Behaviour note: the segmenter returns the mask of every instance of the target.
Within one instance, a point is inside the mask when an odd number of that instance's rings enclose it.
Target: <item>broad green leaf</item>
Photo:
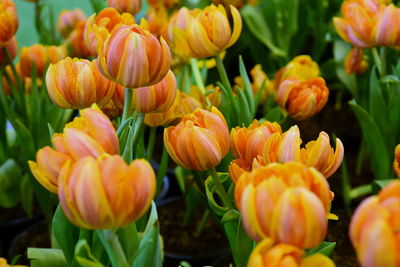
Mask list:
[[[59,249],[36,248],[28,248],[28,258],[30,261],[31,267],[67,267],[68,265],[65,259],[63,252]]]
[[[19,190],[22,179],[22,171],[13,159],[9,159],[3,163],[0,167],[0,206],[7,208],[9,208],[15,205],[19,202],[20,198],[20,190]]]
[[[374,67],[371,72],[370,78],[369,99],[369,106],[370,114],[373,119],[382,133],[383,137],[388,136],[388,132],[387,115],[387,111],[386,104],[383,97],[381,90],[382,90],[379,83],[376,71],[376,67]]]
[[[240,219],[240,212],[236,211],[238,210],[230,209],[232,210],[227,211],[223,216],[221,220],[221,223],[230,222],[228,221],[237,220],[239,217]]]
[[[213,179],[212,176],[208,176],[205,182],[206,194],[210,208],[219,216],[223,216],[224,214],[230,210],[230,208],[228,207],[222,206],[218,204],[215,198],[215,194],[218,194],[218,192]],[[230,179],[228,174],[224,173],[218,173],[219,176],[222,183],[223,183],[229,179]]]
[[[34,195],[34,189],[30,179],[32,178],[27,174],[26,174],[22,177],[20,187],[21,202],[24,210],[30,218],[32,216],[34,199],[33,197]]]
[[[386,179],[388,176],[390,168],[390,164],[388,155],[388,151],[383,137],[378,127],[369,114],[362,107],[357,104],[355,100],[348,102],[355,113],[355,114],[361,126],[364,138],[365,138],[371,157],[371,161],[376,179]]]
[[[307,256],[315,254],[322,254],[329,257],[333,251],[336,245],[336,242],[327,242],[325,241],[315,248],[308,250],[306,254]]]
[[[246,266],[247,264],[248,259],[256,244],[256,242],[249,237],[244,229],[241,218],[240,216],[238,222],[237,226],[236,243],[237,241],[236,253],[238,256],[240,266]]]
[[[81,240],[76,244],[75,249],[75,258],[78,263],[82,266],[87,267],[105,267],[92,253],[90,248],[86,240]]]
[[[132,261],[137,250],[139,245],[139,239],[136,227],[135,222],[132,222],[132,223],[126,226],[119,228],[117,232],[117,236],[118,236],[122,247],[127,258],[128,262],[132,262]]]

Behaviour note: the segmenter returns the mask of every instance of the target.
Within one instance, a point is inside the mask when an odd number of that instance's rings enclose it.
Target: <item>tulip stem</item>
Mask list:
[[[366,184],[368,185],[363,185],[355,188],[350,191],[350,198],[353,199],[369,194],[372,192],[372,188],[371,184]]]
[[[372,47],[372,52],[374,60],[381,78],[385,76],[386,74],[386,51],[383,46],[381,51],[381,55],[380,56],[376,47],[374,47],[373,49]]]
[[[122,117],[121,124],[128,119],[131,115],[131,107],[132,103],[133,89],[127,88],[125,88],[124,97],[124,105]]]
[[[233,208],[233,206],[222,183],[216,170],[215,169],[215,168],[210,169],[211,175],[216,186],[217,191],[219,194],[222,200],[224,205],[229,208]]]
[[[150,129],[148,145],[147,146],[146,154],[146,158],[149,162],[151,159],[153,154],[155,142],[156,136],[157,127],[151,127]]]
[[[144,114],[142,113],[138,113],[138,116],[135,122],[135,126],[133,139],[132,146],[133,151],[136,151],[136,147],[139,141],[140,133],[142,132],[144,125],[143,120],[144,122]]]
[[[196,231],[194,235],[197,237],[202,233],[205,226],[205,224],[209,216],[210,212],[210,210],[208,209],[206,209],[196,229]]]
[[[115,231],[111,230],[95,230],[98,235],[108,255],[111,262],[114,267],[128,267],[129,265],[121,245]]]
[[[217,67],[222,83],[228,91],[229,89],[231,93],[232,92],[232,88],[226,71],[219,53],[215,57],[215,59]]]
[[[198,62],[196,58],[191,58],[190,60],[192,71],[196,84],[199,88],[201,92],[204,96],[206,100],[207,106],[211,106],[211,103],[209,99],[206,94],[206,90],[204,85],[198,65]]]

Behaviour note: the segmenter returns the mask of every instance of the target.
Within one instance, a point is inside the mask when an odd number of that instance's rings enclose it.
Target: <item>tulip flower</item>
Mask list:
[[[153,34],[158,38],[162,36],[168,43],[168,39],[169,41],[168,31],[169,15],[167,10],[163,7],[159,8],[151,8],[148,12],[145,20],[144,18],[140,21],[140,25]]]
[[[151,86],[133,89],[132,104],[132,108],[137,111],[142,113],[153,112],[163,112],[169,109],[172,105],[174,101],[177,89],[175,76],[171,70],[170,70],[163,80],[156,84]],[[124,88],[119,86],[119,89],[115,92],[114,97],[114,102],[118,107],[122,109],[124,105]]]
[[[68,165],[62,169],[59,180],[59,189],[58,194],[62,208],[67,217],[71,222],[80,227],[90,229],[115,229],[121,227],[130,223],[141,217],[148,209],[154,196],[156,185],[155,174],[149,163],[143,159],[135,160],[128,166],[124,161],[122,157],[118,155],[112,156],[104,156],[97,159],[90,157],[86,157],[81,159],[72,165]]]
[[[273,87],[274,87],[273,82],[269,80],[267,75],[266,74],[261,68],[261,64],[257,64],[250,70],[250,74],[252,78],[252,85],[251,83],[253,95],[256,97],[261,89],[260,96],[260,103],[264,103],[266,100],[269,94],[275,94]],[[244,88],[244,84],[243,80],[241,76],[237,76],[236,78],[235,76],[235,83],[238,87],[243,88]]]
[[[199,171],[206,170],[216,167],[227,153],[229,149],[229,131],[225,120],[221,112],[216,108],[212,106],[211,112],[206,110],[198,109],[192,113],[184,116],[179,124],[175,126],[171,126],[165,129],[164,134],[164,144],[171,158],[180,166],[186,169]]]
[[[185,7],[182,7],[176,14],[172,16],[169,26],[169,38],[172,48],[176,54],[187,57],[204,58],[214,56],[233,45],[238,39],[242,29],[242,21],[239,11],[232,5],[230,9],[233,20],[233,31],[230,25],[225,9],[222,5],[216,6],[212,4],[203,10],[197,9],[190,11]]]
[[[347,42],[351,43],[355,46],[361,48],[366,48],[380,46],[399,46],[400,32],[398,28],[392,26],[394,21],[398,21],[400,18],[400,9],[395,7],[393,4],[386,3],[386,1],[370,0],[349,0],[342,3],[341,11],[344,18],[336,17],[333,20],[336,29],[341,38]]]
[[[72,59],[69,57],[49,66],[46,76],[46,83],[48,92],[54,103],[63,108],[68,108],[72,109],[89,107],[93,104],[96,103],[101,106],[110,100],[114,93],[115,88],[119,86],[102,75],[98,70],[96,60],[90,61],[76,58]]]
[[[368,68],[368,62],[365,58],[364,53],[364,49],[360,48],[354,47],[348,53],[345,60],[345,68],[346,74],[351,74],[353,73],[358,74],[363,74]]]
[[[53,64],[66,57],[67,53],[65,46],[45,46],[40,44],[36,44],[29,47],[23,47],[21,51],[20,58],[20,62],[22,74],[27,77],[32,77],[32,63],[35,67],[37,77],[43,77],[47,64],[48,63]]]
[[[313,255],[304,257],[306,252],[294,246],[286,244],[282,244],[274,245],[274,241],[270,238],[266,238],[259,243],[258,243],[252,252],[248,261],[247,267],[282,267],[286,266],[295,267],[334,267],[335,265],[329,258],[324,255],[320,254],[313,254]]]
[[[287,110],[287,111],[292,118],[296,120],[304,120],[316,114],[324,107],[328,100],[329,90],[326,86],[325,80],[319,77],[304,81],[300,81],[294,78],[284,80],[280,85],[276,96],[276,100],[281,107]]]
[[[393,167],[394,171],[398,178],[399,176],[400,178],[400,144],[396,146],[395,151],[395,159],[393,163]]]
[[[203,94],[199,88],[200,87],[193,85],[190,89],[190,95],[201,102],[203,106],[207,106],[207,97],[209,101],[209,103],[213,106],[217,107],[221,104],[222,92],[222,91],[219,86],[215,86],[211,85],[206,86],[205,91],[208,93],[205,95]]]
[[[311,57],[307,55],[300,55],[292,59],[286,66],[281,69],[276,73],[275,78],[274,85],[276,90],[278,90],[279,86],[285,79],[292,78],[296,78],[297,80],[304,81],[319,77],[320,73],[319,67],[317,63],[313,61]]]
[[[172,9],[175,5],[179,4],[179,0],[147,0],[147,1],[149,5],[150,6],[154,8],[159,8]]]
[[[141,9],[142,5],[142,0],[107,0],[107,6],[110,7],[114,8],[120,12],[125,12],[129,13],[133,15],[137,14]]]
[[[237,127],[232,129],[230,134],[231,142],[231,147],[233,154],[236,158],[245,160],[248,164],[252,164],[254,158],[258,156],[262,156],[263,152],[264,146],[269,136],[277,132],[282,133],[282,130],[279,124],[275,122],[271,123],[272,122],[267,121],[260,123],[255,119],[249,126],[248,128],[242,127]]]
[[[57,29],[60,33],[63,38],[67,38],[73,30],[77,27],[80,22],[85,21],[86,21],[86,16],[82,10],[78,8],[77,9],[71,10],[63,10],[59,15],[58,21],[57,24]]]
[[[81,158],[89,156],[96,158],[100,156],[104,153],[111,154],[118,154],[119,150],[119,142],[114,128],[110,120],[99,110],[95,108],[88,108],[80,111],[80,117],[77,117],[71,122],[66,125],[62,134],[56,133],[52,139],[55,149],[60,152],[64,153],[71,157],[75,161]]]
[[[40,184],[44,187],[51,192],[56,193],[58,192],[58,178],[62,168],[66,162],[68,162],[72,159],[67,155],[57,151],[47,146],[38,151],[36,155],[36,162],[32,161],[28,161],[29,166],[31,171],[33,175]]]
[[[257,168],[249,172],[243,173],[236,184],[235,191],[235,198],[237,206],[242,215],[244,227],[249,236],[258,241],[268,237],[279,243],[291,244],[300,248],[311,248],[317,246],[324,238],[326,234],[328,209],[333,197],[329,189],[329,185],[323,175],[313,168],[309,168],[300,163],[292,162],[282,164],[271,164],[267,166]]]
[[[79,57],[86,58],[93,57],[97,55],[97,53],[92,53],[86,46],[84,42],[84,32],[86,24],[86,21],[82,21],[77,24],[76,28],[72,31],[68,38],[68,44],[70,45],[71,55],[73,57]]]
[[[283,163],[292,161],[301,162],[306,165],[315,168],[323,174],[327,178],[331,176],[339,167],[342,161],[344,153],[344,148],[340,139],[336,138],[336,145],[335,152],[330,145],[330,137],[324,132],[320,132],[319,136],[315,141],[311,141],[306,144],[304,148],[300,148],[302,141],[300,138],[300,133],[297,126],[293,126],[289,130],[282,134],[278,133],[273,134],[266,142],[264,148],[264,160],[266,164],[277,162]]]
[[[84,42],[89,51],[93,54],[98,54],[98,51],[103,49],[104,43],[112,31],[117,27],[122,24],[127,25],[133,25],[136,23],[135,19],[131,14],[127,13],[120,14],[116,9],[112,8],[106,8],[102,10],[97,14],[98,15],[94,14],[87,20],[84,32]]]
[[[242,159],[236,159],[232,161],[231,162],[228,167],[228,171],[230,177],[234,183],[237,183],[240,177],[243,173],[252,171],[254,169],[258,168],[262,166],[265,166],[265,162],[261,156],[257,156],[257,158],[254,158],[252,164],[250,164],[244,160]]]
[[[169,48],[163,38],[159,40],[153,35],[146,30],[144,30],[138,25],[131,26],[121,25],[114,30],[106,41],[103,50],[99,52],[98,60],[99,68],[104,75],[124,86],[130,88],[138,88],[153,85],[161,81],[168,72],[171,64],[171,56]]]
[[[9,64],[6,53],[5,53],[4,49],[6,49],[8,52],[12,60],[13,59],[14,59],[17,53],[18,48],[18,44],[16,39],[14,36],[12,39],[2,45],[0,43],[0,67]]]
[[[15,34],[18,28],[19,23],[17,13],[16,7],[13,1],[11,0],[0,0],[0,22],[1,20],[0,27],[0,46],[7,42],[11,40],[11,39]]]
[[[196,99],[178,90],[177,89],[175,98],[173,103],[171,107],[164,112],[156,113],[147,113],[144,119],[144,123],[152,127],[168,125],[176,122],[180,120],[185,115],[193,112],[197,109],[203,107],[201,103]]]
[[[400,216],[400,181],[395,181],[387,186],[376,196],[369,197],[362,202],[356,210],[351,220],[350,227],[350,238],[357,253],[357,257],[362,267],[377,266],[398,266],[400,261],[398,241],[398,224]]]

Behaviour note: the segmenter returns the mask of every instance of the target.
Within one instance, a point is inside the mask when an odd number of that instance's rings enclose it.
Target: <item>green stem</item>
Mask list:
[[[216,172],[215,168],[214,168],[210,170],[211,174],[211,175],[216,186],[217,191],[219,194],[223,202],[223,203],[226,207],[233,208],[233,206],[220,179],[217,172]]]
[[[124,97],[124,105],[122,117],[121,124],[128,119],[131,115],[131,107],[132,103],[133,89],[127,88],[125,88]]]
[[[232,88],[226,71],[221,58],[219,54],[218,53],[215,57],[215,62],[216,60],[217,67],[222,83],[226,88],[232,92]]]
[[[387,66],[386,68],[387,63],[386,52],[387,51],[385,47],[381,47],[380,52],[381,66],[382,74],[381,72],[381,77],[382,77],[386,76],[387,72]]]
[[[147,147],[146,158],[149,162],[151,159],[153,154],[155,142],[156,136],[157,127],[151,127],[150,130],[149,137],[149,141]]]
[[[108,255],[111,262],[114,267],[128,267],[129,265],[117,235],[116,235],[115,231],[111,230],[95,230],[98,235]]]
[[[380,56],[376,47],[374,47],[373,49],[372,47],[372,52],[373,58],[377,67],[377,68],[381,78],[382,77],[386,75],[386,54],[385,50],[381,50],[382,52]]]
[[[157,174],[157,194],[160,192],[163,180],[167,172],[168,166],[169,157],[168,152],[164,144],[163,147],[163,148],[161,160]]]
[[[139,140],[140,134],[142,132],[143,128],[146,125],[143,123],[144,119],[144,115],[143,113],[139,113],[137,119],[135,123],[135,127],[132,146],[133,151],[135,151],[137,145]]]
[[[34,3],[35,5],[35,27],[40,37],[41,41],[43,41],[42,38],[42,31],[41,18],[41,10],[39,1],[38,1]]]
[[[194,235],[196,236],[194,237],[198,237],[203,231],[205,226],[205,224],[209,216],[210,212],[210,210],[208,209],[206,209],[205,212],[204,212],[200,222],[199,223],[199,224],[196,229],[196,231]]]
[[[190,59],[190,60],[192,71],[195,81],[201,92],[204,95],[208,106],[212,106],[211,105],[210,101],[206,95],[206,91],[201,75],[198,65],[198,63],[197,59],[193,58]]]
[[[353,199],[366,195],[372,193],[372,188],[371,184],[366,184],[368,185],[363,185],[352,189],[350,192],[350,198]]]

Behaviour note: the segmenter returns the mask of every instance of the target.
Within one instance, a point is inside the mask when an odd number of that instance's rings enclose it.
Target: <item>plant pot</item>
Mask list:
[[[195,232],[203,214],[202,209],[198,209],[198,213],[194,217],[186,226],[183,224],[185,213],[185,199],[182,197],[174,197],[166,200],[158,206],[159,219],[160,223],[160,230],[164,243],[164,266],[179,266],[180,261],[185,261],[191,264],[191,267],[211,265],[215,267],[220,266],[228,266],[232,261],[230,249],[222,228],[219,227],[217,220],[209,216],[209,217],[202,232],[199,236],[195,236]]]
[[[27,250],[29,247],[42,248],[47,248],[51,247],[50,235],[49,228],[48,224],[43,220],[28,227],[14,238],[10,246],[8,253],[8,258],[11,259],[16,256],[21,255],[17,262],[17,264],[29,265],[29,262],[27,258]]]
[[[25,229],[29,226],[41,220],[43,217],[41,214],[37,213],[29,219],[24,212],[21,206],[17,206],[9,209],[4,208],[0,208],[0,237],[1,235],[0,244],[0,257],[6,257],[11,243],[14,238]]]

